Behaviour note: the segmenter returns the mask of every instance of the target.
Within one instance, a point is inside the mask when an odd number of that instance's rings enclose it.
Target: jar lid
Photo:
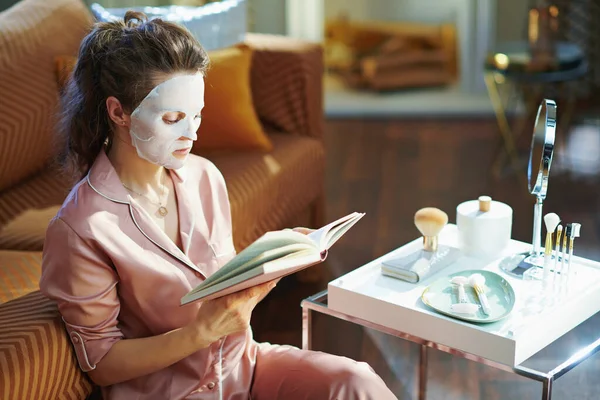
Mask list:
[[[468,217],[482,219],[495,219],[508,217],[512,216],[512,208],[504,203],[492,200],[490,196],[481,196],[476,200],[467,201],[457,205],[457,214],[459,214]]]
[[[490,211],[490,209],[492,201],[491,197],[487,196],[481,196],[478,198],[479,204],[479,210],[482,212],[486,212]]]

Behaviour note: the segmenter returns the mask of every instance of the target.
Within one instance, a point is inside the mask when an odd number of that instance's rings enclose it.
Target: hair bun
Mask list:
[[[142,12],[129,10],[130,11],[127,11],[124,17],[124,21],[125,25],[129,28],[134,28],[148,21],[148,18],[146,14]]]

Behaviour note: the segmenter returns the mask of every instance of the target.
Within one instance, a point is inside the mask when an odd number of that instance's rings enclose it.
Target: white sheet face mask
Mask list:
[[[184,165],[186,156],[182,155],[178,157],[173,154],[174,151],[191,148],[193,143],[197,138],[196,132],[201,124],[200,113],[204,105],[204,80],[201,73],[191,75],[181,75],[167,80],[158,85],[151,91],[131,114],[131,121],[130,136],[139,156],[144,159],[155,164],[171,169],[178,169]],[[166,113],[170,114],[168,120],[164,118]],[[169,123],[176,117],[177,122]]]

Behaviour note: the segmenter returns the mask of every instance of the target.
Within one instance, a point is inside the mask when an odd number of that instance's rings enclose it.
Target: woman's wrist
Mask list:
[[[184,327],[182,330],[187,342],[189,342],[192,346],[198,350],[205,348],[209,346],[220,338],[214,338],[202,325],[195,321],[194,322]]]

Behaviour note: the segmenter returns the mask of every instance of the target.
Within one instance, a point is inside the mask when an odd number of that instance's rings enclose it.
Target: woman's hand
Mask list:
[[[200,308],[195,321],[189,325],[159,335],[134,339],[126,339],[117,341],[97,365],[94,370],[87,372],[91,379],[100,386],[107,386],[153,373],[163,369],[200,350],[209,346],[214,342],[226,335],[247,329],[252,311],[256,305],[277,284],[276,280],[217,299],[204,302]]]
[[[246,330],[249,326],[252,312],[257,304],[276,286],[278,280],[259,285],[219,298],[207,301],[202,304],[200,308],[195,321],[188,327],[194,330],[199,343],[212,343],[227,335]]]

